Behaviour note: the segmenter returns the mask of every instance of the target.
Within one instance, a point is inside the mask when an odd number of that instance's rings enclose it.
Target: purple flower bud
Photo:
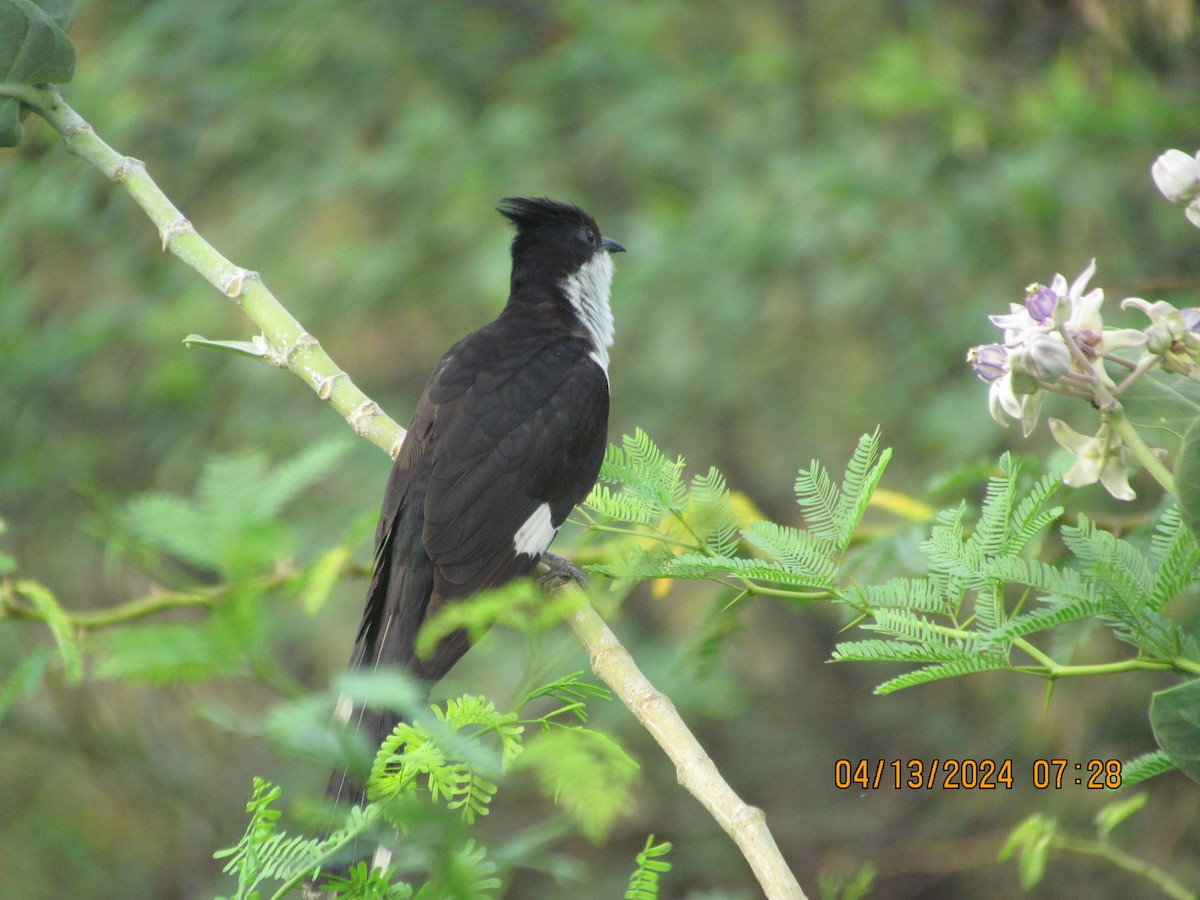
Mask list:
[[[1060,299],[1057,293],[1044,285],[1036,284],[1029,287],[1025,303],[1030,316],[1040,324],[1047,324],[1052,320],[1055,309]]]
[[[1190,332],[1200,332],[1200,308],[1192,307],[1180,309],[1179,312],[1185,327]]]
[[[1007,350],[1001,345],[992,343],[971,348],[967,354],[967,360],[981,379],[992,384],[1008,372],[1008,357]]]

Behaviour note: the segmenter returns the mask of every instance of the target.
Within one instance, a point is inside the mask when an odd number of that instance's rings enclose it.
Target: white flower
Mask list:
[[[1200,319],[1195,308],[1179,309],[1164,301],[1149,302],[1141,298],[1131,297],[1122,301],[1122,308],[1136,308],[1151,319],[1151,324],[1144,330],[1148,354],[1160,357],[1165,370],[1187,374],[1196,368],[1197,352],[1200,348],[1200,334],[1196,334]]]
[[[1132,500],[1137,496],[1129,484],[1126,466],[1123,460],[1123,446],[1107,424],[1102,424],[1096,435],[1091,437],[1078,433],[1060,419],[1050,419],[1048,423],[1055,440],[1063,447],[1076,457],[1076,461],[1063,477],[1064,483],[1075,488],[1099,482],[1115,499]]]
[[[1172,202],[1183,205],[1190,202],[1200,194],[1200,153],[1195,158],[1180,150],[1172,149],[1165,152],[1153,163],[1151,171],[1152,177],[1160,192]]]
[[[1154,181],[1160,192],[1172,202],[1185,207],[1185,214],[1191,223],[1200,228],[1200,153],[1193,157],[1182,151],[1173,149],[1165,152],[1152,164],[1151,173]]]

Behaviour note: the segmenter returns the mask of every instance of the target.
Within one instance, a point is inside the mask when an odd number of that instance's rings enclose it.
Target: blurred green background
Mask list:
[[[1196,231],[1153,190],[1148,167],[1163,148],[1200,146],[1200,48],[1192,4],[1184,0],[733,2],[225,2],[83,2],[70,32],[80,58],[66,97],[115,148],[139,158],[195,226],[233,261],[255,270],[366,392],[404,423],[433,363],[449,344],[497,313],[506,293],[509,231],[491,207],[504,195],[548,195],[584,205],[630,252],[617,260],[612,436],[640,427],[699,469],[714,465],[770,515],[795,523],[794,471],[816,456],[838,471],[859,434],[879,425],[896,454],[884,486],[944,504],[958,499],[935,488],[945,471],[992,460],[1003,447],[1048,454],[1045,430],[1026,443],[988,418],[985,388],[962,362],[967,346],[995,339],[986,318],[1060,270],[1071,280],[1094,255],[1109,296],[1136,294],[1194,305],[1200,273]],[[171,257],[129,197],[66,152],[52,130],[31,117],[24,145],[0,154],[0,514],[10,526],[2,547],[73,610],[103,607],[146,592],[152,582],[113,542],[115,511],[133,492],[190,490],[209,455],[258,449],[276,460],[349,430],[295,378],[232,356],[183,348],[184,334],[243,340],[253,331],[234,306]],[[878,898],[1015,897],[1016,865],[994,862],[1005,832],[1037,808],[1081,829],[1107,798],[1077,787],[1041,795],[1028,787],[1035,757],[1128,758],[1153,747],[1145,712],[1149,691],[1172,682],[1148,677],[1060,684],[1047,704],[1043,684],[1002,675],[961,679],[878,699],[870,690],[889,670],[824,664],[842,621],[833,610],[750,605],[722,670],[698,681],[679,660],[693,625],[714,600],[701,589],[631,598],[617,627],[651,677],[675,699],[741,797],[760,807],[811,897],[818,874],[876,864]],[[238,841],[252,773],[286,784],[290,797],[322,790],[326,769],[225,729],[198,712],[214,700],[261,712],[275,696],[251,679],[138,688],[96,681],[71,689],[54,673],[0,721],[0,893],[15,897],[206,897],[225,889],[211,851]],[[605,846],[566,842],[583,859],[576,883],[521,872],[510,897],[619,897],[647,831],[678,844],[665,896],[756,897],[748,868],[620,707],[599,714],[643,764],[642,799]],[[389,460],[354,440],[342,464],[291,511],[300,559],[347,539],[364,565]],[[1019,788],[1010,792],[835,790],[835,758],[1013,758]],[[280,666],[315,690],[344,666],[361,610],[362,580],[342,582],[317,616],[280,603],[271,643]],[[1200,790],[1174,774],[1151,785],[1150,809],[1121,837],[1129,850],[1200,880]],[[1147,897],[1145,883],[1088,860],[1061,860],[1032,896]],[[36,624],[0,622],[0,675],[50,639]],[[489,691],[489,664],[468,658],[455,687]],[[1124,512],[1085,491],[1088,510]]]

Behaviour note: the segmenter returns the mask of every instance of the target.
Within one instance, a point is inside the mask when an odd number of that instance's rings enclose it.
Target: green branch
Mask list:
[[[1167,872],[1151,863],[1133,856],[1108,841],[1095,841],[1075,838],[1067,836],[1055,836],[1052,840],[1052,846],[1063,851],[1102,858],[1116,867],[1146,879],[1161,889],[1166,895],[1174,900],[1197,900],[1197,894],[1175,879]]]
[[[116,152],[62,98],[56,86],[0,85],[0,95],[15,97],[48,122],[61,136],[68,151],[94,166],[109,179],[125,188],[158,229],[163,249],[172,253],[241,307],[244,313],[261,329],[262,335],[246,352],[271,365],[287,368],[303,380],[348,421],[357,433],[396,457],[405,431],[368,398],[267,288],[258,273],[232,263],[196,232],[190,221],[174,206],[149,175],[143,161]]]

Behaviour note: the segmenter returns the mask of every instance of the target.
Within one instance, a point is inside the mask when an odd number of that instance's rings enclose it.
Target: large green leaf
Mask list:
[[[1180,447],[1176,461],[1174,474],[1176,486],[1177,501],[1183,521],[1195,539],[1200,543],[1200,421],[1192,424],[1186,432]]]
[[[1187,432],[1200,418],[1200,383],[1156,371],[1143,376],[1122,395],[1121,402],[1129,419],[1151,445],[1165,448],[1174,459]]]
[[[1151,704],[1150,717],[1155,737],[1159,745],[1190,778],[1200,784],[1200,678],[1170,689],[1154,693]]]
[[[40,0],[39,4],[27,0],[0,0],[0,82],[20,84],[63,83],[72,79],[75,63],[75,50],[64,30],[74,12],[75,0]],[[11,147],[19,144],[23,136],[19,104],[14,98],[0,100],[0,147]]]

